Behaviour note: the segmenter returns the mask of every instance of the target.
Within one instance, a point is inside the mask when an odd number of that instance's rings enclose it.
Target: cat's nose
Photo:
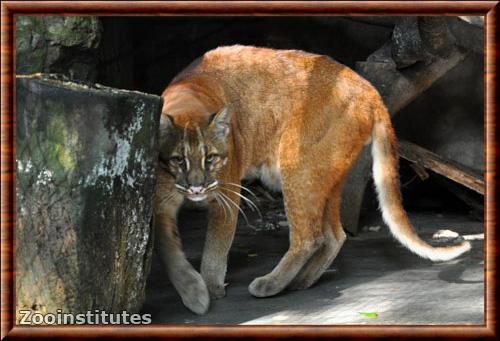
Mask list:
[[[190,186],[189,189],[191,193],[196,194],[201,194],[203,191],[203,187],[201,186]]]

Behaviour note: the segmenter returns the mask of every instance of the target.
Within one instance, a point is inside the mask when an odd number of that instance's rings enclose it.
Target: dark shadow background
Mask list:
[[[237,44],[261,46],[286,49],[300,49],[320,54],[326,54],[351,67],[359,60],[364,60],[372,52],[389,38],[392,30],[388,27],[372,25],[367,29],[366,24],[348,19],[332,17],[171,17],[124,17],[112,18],[102,17],[103,31],[102,51],[99,69],[98,81],[110,86],[131,88],[159,95],[172,78],[193,60],[209,50],[220,46]]]

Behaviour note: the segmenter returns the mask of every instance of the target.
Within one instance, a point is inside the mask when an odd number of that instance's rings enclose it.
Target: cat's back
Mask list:
[[[292,112],[300,116],[302,110],[306,107],[312,112],[324,111],[334,113],[342,112],[344,108],[355,100],[359,102],[371,103],[379,95],[368,82],[348,67],[324,55],[320,55],[299,50],[285,50],[250,46],[235,45],[221,47],[208,51],[183,71],[172,83],[186,84],[223,101],[238,104],[238,111],[244,116],[260,117],[266,115],[274,117],[275,122],[287,120],[282,116]]]
[[[281,50],[263,47],[248,46],[240,45],[233,45],[231,46],[223,46],[207,52],[202,58],[200,66],[208,70],[213,70],[224,71],[222,70],[234,71],[238,70],[241,72],[248,70],[256,71],[257,70],[286,74],[287,71],[292,72],[313,72],[315,67],[338,67],[340,65],[328,57],[299,50]]]
[[[223,46],[206,52],[203,58],[215,65],[219,62],[225,62],[232,61],[233,63],[251,65],[267,65],[271,63],[290,62],[302,62],[306,63],[325,56],[320,55],[298,50],[275,49],[271,48],[241,45],[233,45],[231,46]]]
[[[237,45],[219,47],[209,51],[184,70],[181,77],[193,74],[207,74],[231,84],[236,88],[241,86],[248,90],[271,86],[276,90],[281,88],[288,93],[292,87],[299,92],[307,88],[330,88],[334,87],[353,88],[368,90],[371,85],[351,69],[327,56],[307,52],[299,50],[286,50],[261,47]]]

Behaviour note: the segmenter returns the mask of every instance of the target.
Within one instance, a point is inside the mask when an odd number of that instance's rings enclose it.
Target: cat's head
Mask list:
[[[174,177],[176,190],[192,201],[201,201],[206,199],[219,187],[218,176],[227,162],[227,138],[230,127],[230,114],[227,108],[224,108],[210,116],[208,123],[200,124],[187,120],[183,126],[176,124],[173,118],[167,114],[162,114],[160,122],[160,143],[159,164],[162,171],[166,171]]]

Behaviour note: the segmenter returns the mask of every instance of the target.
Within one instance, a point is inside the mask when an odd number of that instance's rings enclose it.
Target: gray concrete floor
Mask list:
[[[168,280],[156,253],[147,286],[146,302],[142,313],[152,313],[153,323],[238,324],[456,324],[484,324],[484,249],[482,240],[472,241],[472,251],[456,260],[440,263],[433,263],[413,255],[392,238],[378,217],[367,224],[382,227],[378,232],[365,231],[354,237],[349,237],[334,262],[317,284],[307,290],[286,292],[271,298],[254,298],[247,292],[247,287],[254,278],[269,273],[288,248],[288,227],[279,228],[277,222],[284,219],[281,202],[259,204],[265,217],[264,222],[255,220],[255,216],[250,216],[250,222],[258,228],[248,226],[241,217],[234,243],[230,253],[227,280],[227,297],[212,302],[209,312],[202,316],[195,315],[184,307],[179,297]],[[420,212],[408,214],[420,236],[429,241],[434,231],[448,229],[464,234],[483,233],[483,224],[470,218],[466,213]],[[198,268],[205,234],[204,212],[183,210],[180,220],[184,248],[189,260]],[[377,317],[364,315],[360,313],[376,313]]]

